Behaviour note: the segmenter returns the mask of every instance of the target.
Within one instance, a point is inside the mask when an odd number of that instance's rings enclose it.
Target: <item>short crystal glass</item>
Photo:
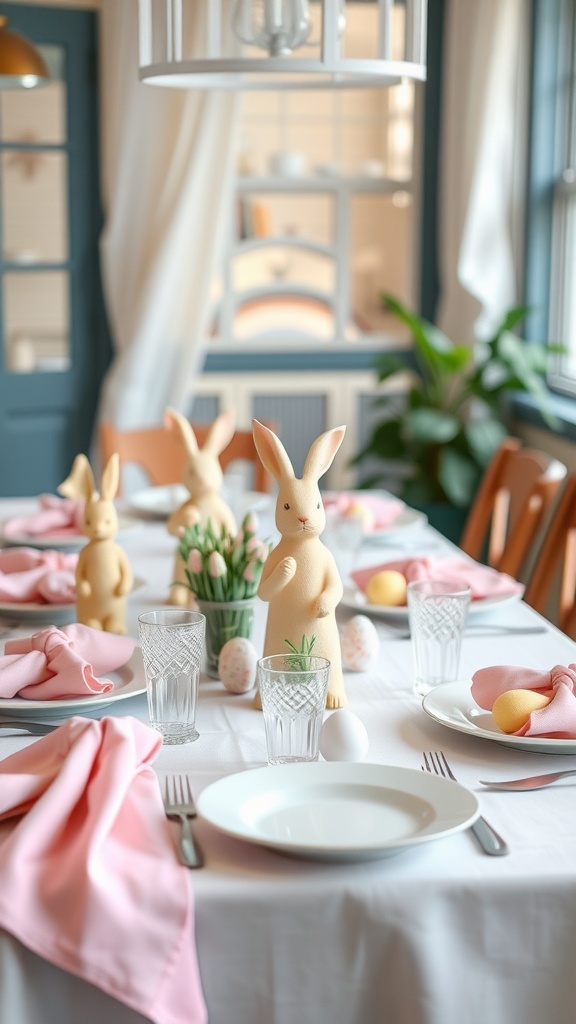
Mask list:
[[[419,696],[423,696],[438,684],[458,680],[461,644],[471,596],[471,589],[456,581],[444,580],[419,580],[409,582],[407,589],[407,599],[412,647],[414,678],[414,692]]]
[[[318,761],[320,733],[326,702],[330,668],[330,662],[325,658],[299,654],[283,654],[262,658],[258,663],[257,678],[262,704],[269,764]]]
[[[204,647],[205,619],[199,612],[172,608],[148,611],[139,616],[139,635],[145,671],[150,722],[161,733],[166,744],[181,744],[196,740],[199,734],[196,728],[196,712],[200,671]]]

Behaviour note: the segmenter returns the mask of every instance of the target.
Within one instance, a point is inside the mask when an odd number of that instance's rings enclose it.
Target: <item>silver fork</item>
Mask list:
[[[180,851],[183,863],[192,868],[197,868],[203,866],[203,858],[192,834],[190,820],[197,815],[189,778],[181,775],[166,775],[163,798],[165,810],[167,817],[180,819],[181,823]]]
[[[483,817],[479,817],[471,826],[471,829],[484,852],[493,856],[500,856],[509,853],[508,846],[502,838]],[[423,762],[422,769],[435,774],[457,781],[447,761],[443,752],[423,752]]]

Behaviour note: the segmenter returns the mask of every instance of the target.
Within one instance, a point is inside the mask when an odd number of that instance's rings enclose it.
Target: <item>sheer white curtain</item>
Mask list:
[[[463,342],[488,337],[507,310],[522,302],[522,232],[528,113],[528,65],[529,21],[527,0],[448,0],[446,9],[440,183],[440,258],[441,298],[436,320],[451,338]]]
[[[103,0],[101,51],[103,182],[105,225],[101,248],[105,298],[116,353],[104,385],[99,416],[125,428],[158,424],[167,405],[183,408],[195,373],[201,368],[204,357],[211,284],[229,214],[238,121],[238,94],[219,91],[168,89],[143,84],[138,81],[138,0]]]

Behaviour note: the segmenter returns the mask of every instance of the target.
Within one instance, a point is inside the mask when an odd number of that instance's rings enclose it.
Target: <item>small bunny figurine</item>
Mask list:
[[[317,482],[329,468],[343,440],[345,426],[336,427],[322,434],[313,443],[306,458],[302,479],[296,478],[289,458],[279,438],[260,422],[253,420],[253,435],[260,459],[279,485],[275,521],[282,538],[266,560],[257,595],[269,604],[263,656],[287,653],[287,639],[298,648],[303,636],[315,636],[314,654],[328,659],[331,664],[327,703],[328,708],[341,708],[347,703],[343,681],[339,633],[334,612],[343,594],[343,587],[333,556],[319,538],[326,524],[325,512]],[[255,698],[255,706],[262,707],[258,693]]]
[[[167,526],[169,533],[179,538],[184,528],[199,523],[204,526],[209,519],[217,532],[223,525],[228,532],[235,534],[237,527],[232,511],[220,495],[223,479],[219,456],[229,443],[234,433],[234,414],[230,411],[221,413],[212,424],[203,447],[199,448],[195,433],[189,421],[175,410],[168,408],[164,414],[165,426],[179,438],[187,454],[187,466],[184,482],[191,496],[169,517]],[[168,599],[168,603],[185,607],[193,604],[194,596],[187,586],[183,562],[177,551],[175,559],[173,581]]]
[[[59,493],[68,497],[84,497],[85,503],[82,531],[90,539],[79,555],[76,570],[76,601],[78,622],[104,631],[122,634],[127,633],[125,615],[126,597],[133,587],[133,574],[125,552],[114,540],[118,530],[118,519],[113,500],[118,488],[120,467],[118,454],[113,454],[102,472],[101,495],[95,489],[94,478],[88,459],[80,453],[75,459],[70,475],[58,488]]]

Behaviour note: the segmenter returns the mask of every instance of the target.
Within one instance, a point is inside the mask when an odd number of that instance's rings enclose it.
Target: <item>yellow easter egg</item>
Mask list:
[[[513,733],[520,729],[527,721],[532,712],[546,707],[550,702],[551,698],[534,691],[520,688],[506,691],[498,696],[492,707],[492,717],[497,727],[507,734]]]
[[[373,575],[369,580],[365,590],[366,596],[371,604],[394,606],[406,604],[406,579],[400,572],[393,570],[381,570]]]

